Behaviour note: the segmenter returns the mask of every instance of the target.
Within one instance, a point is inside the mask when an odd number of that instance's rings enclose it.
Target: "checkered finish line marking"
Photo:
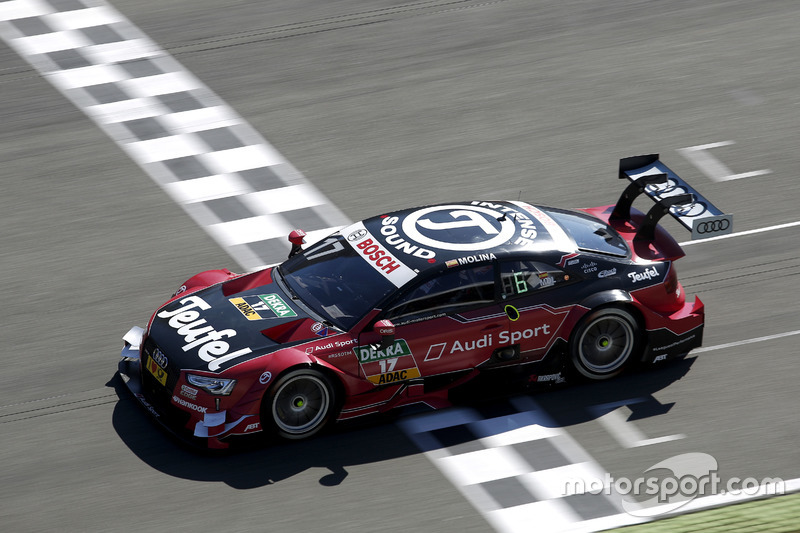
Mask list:
[[[566,430],[557,426],[543,410],[529,397],[511,398],[503,407],[492,406],[492,413],[466,408],[451,409],[408,418],[398,422],[402,429],[444,475],[486,519],[496,531],[503,533],[556,532],[591,532],[638,523],[644,521],[625,513],[619,505],[620,497],[601,491],[597,494],[567,494],[565,487],[579,479],[588,482],[605,479],[605,471]]]
[[[70,101],[98,125],[117,144],[247,271],[284,260],[289,250],[288,233],[298,227],[309,233],[309,242],[348,224],[349,220],[255,130],[229,106],[109,4],[95,0],[0,0],[0,37]]]

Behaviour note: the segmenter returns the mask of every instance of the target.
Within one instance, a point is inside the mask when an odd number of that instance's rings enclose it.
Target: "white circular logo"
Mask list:
[[[262,384],[267,384],[270,380],[272,376],[271,372],[267,371],[266,371],[260,375],[259,382]]]
[[[443,205],[421,209],[407,216],[402,224],[403,231],[412,240],[433,248],[456,251],[471,251],[492,248],[508,242],[516,232],[516,226],[512,218],[498,211],[483,207],[459,205]],[[456,242],[456,230],[461,230],[471,228],[467,236],[465,233],[464,242]]]

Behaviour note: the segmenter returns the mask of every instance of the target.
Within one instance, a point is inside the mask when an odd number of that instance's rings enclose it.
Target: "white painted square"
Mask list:
[[[200,142],[201,141],[192,135],[175,135],[150,140],[127,142],[124,139],[120,139],[121,145],[130,155],[134,160],[141,164],[150,163],[176,158],[201,155],[208,148]]]
[[[263,145],[252,145],[233,149],[209,152],[202,157],[203,162],[215,173],[226,173],[235,172],[279,164],[285,161],[280,154],[270,147]]]
[[[21,37],[12,41],[22,55],[33,55],[72,49],[78,49],[93,44],[85,36],[77,32],[68,31]]]
[[[501,533],[522,533],[543,532],[554,533],[570,531],[581,522],[581,517],[574,512],[568,504],[557,500],[535,502],[513,507],[485,512],[484,515],[495,530]]]
[[[164,188],[176,203],[193,203],[243,194],[252,190],[250,186],[236,175],[215,175],[191,180],[185,180],[164,184]]]
[[[174,131],[180,133],[187,133],[242,124],[242,120],[229,108],[225,106],[215,106],[211,107],[206,107],[194,110],[167,114],[162,117],[161,121],[170,131]]]
[[[238,244],[242,244],[286,236],[292,230],[283,217],[275,216],[261,216],[211,225],[207,226],[207,230],[216,240],[229,246]]]
[[[604,492],[608,487],[607,474],[594,462],[584,462],[528,473],[518,477],[519,481],[524,485],[539,499],[554,499],[576,494],[590,493],[595,494]]]
[[[158,101],[151,98],[138,98],[116,102],[85,107],[85,112],[96,121],[101,124],[108,124],[144,118],[148,118],[162,115],[167,109]]]
[[[59,89],[63,91],[78,88],[107,83],[116,83],[128,78],[127,74],[121,68],[110,65],[93,65],[91,66],[57,71],[47,74],[47,78]]]
[[[8,21],[23,18],[40,16],[45,15],[54,11],[53,7],[37,0],[11,0],[13,1],[0,2],[0,21]]]
[[[160,51],[151,41],[143,39],[136,39],[89,46],[82,49],[82,53],[96,63],[110,64],[137,59],[152,57],[161,55]],[[138,78],[141,79],[150,79],[148,78]]]
[[[516,451],[509,447],[500,447],[459,454],[440,458],[435,463],[440,469],[455,485],[470,485],[520,475],[531,471],[531,467]]]
[[[138,97],[153,96],[177,92],[194,90],[204,86],[195,77],[184,71],[180,72],[170,72],[158,75],[139,78],[129,79],[120,84],[123,89],[130,94]]]
[[[258,214],[270,214],[316,206],[325,204],[325,200],[316,189],[309,185],[295,185],[270,190],[255,192],[242,197],[241,201]]]
[[[523,422],[527,422],[527,424],[520,428],[486,437],[483,439],[487,446],[504,446],[546,438],[564,434],[563,430],[559,428],[546,427],[536,423],[538,420],[535,412],[524,412],[513,416],[517,423]]]
[[[101,6],[71,11],[57,12],[41,17],[49,26],[57,30],[71,30],[90,27],[118,23],[126,20],[117,12],[105,6]]]

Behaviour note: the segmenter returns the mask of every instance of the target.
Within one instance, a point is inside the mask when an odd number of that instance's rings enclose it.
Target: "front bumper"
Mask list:
[[[245,415],[232,422],[226,422],[227,411],[207,412],[201,417],[179,408],[170,401],[174,392],[171,388],[165,388],[156,383],[149,373],[143,374],[140,358],[140,347],[144,339],[144,329],[135,326],[123,337],[124,343],[118,368],[119,375],[128,389],[150,415],[165,429],[180,440],[193,446],[208,449],[220,449],[227,448],[228,444],[220,439],[232,435],[246,432],[255,424],[247,424],[253,415]]]

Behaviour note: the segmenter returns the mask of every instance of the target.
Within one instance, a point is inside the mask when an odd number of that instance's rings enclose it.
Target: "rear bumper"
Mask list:
[[[688,302],[678,311],[669,315],[659,315],[659,320],[653,320],[652,323],[659,322],[658,326],[653,329],[648,328],[648,342],[642,360],[646,364],[652,364],[684,357],[693,349],[701,346],[704,332],[704,305],[697,296],[694,302]]]

